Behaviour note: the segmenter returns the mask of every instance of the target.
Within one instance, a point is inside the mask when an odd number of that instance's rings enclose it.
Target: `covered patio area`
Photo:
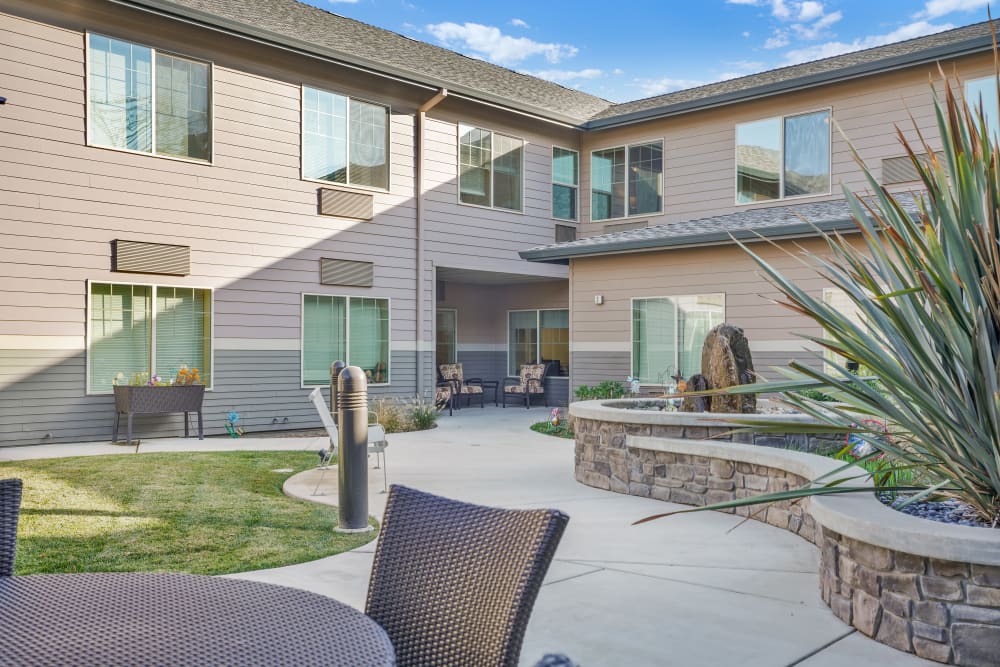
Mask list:
[[[551,406],[568,406],[570,377],[568,280],[551,277],[504,273],[438,266],[436,270],[435,311],[435,369],[444,364],[461,364],[464,378],[479,378],[486,382],[497,382],[498,400],[503,403],[503,378],[517,375],[523,364],[545,364],[544,397]],[[486,388],[484,401],[493,405],[492,389]],[[542,404],[542,400],[533,398],[532,403]]]

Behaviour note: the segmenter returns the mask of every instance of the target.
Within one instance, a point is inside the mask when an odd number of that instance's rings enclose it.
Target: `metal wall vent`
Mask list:
[[[326,285],[336,285],[366,287],[372,287],[374,276],[374,264],[370,262],[365,262],[325,258],[320,258],[320,283]]]
[[[122,272],[173,275],[185,276],[190,274],[190,246],[142,242],[117,239],[112,242],[112,271]]]
[[[319,188],[319,214],[361,220],[371,220],[374,216],[374,195],[328,188]]]
[[[575,226],[568,225],[556,224],[555,227],[555,243],[561,243],[575,241],[577,237],[577,230]]]
[[[909,156],[899,156],[901,157],[885,158],[882,161],[882,181],[883,185],[888,185],[918,181],[919,177],[915,168]],[[919,161],[926,163],[928,159],[927,154],[916,154]]]

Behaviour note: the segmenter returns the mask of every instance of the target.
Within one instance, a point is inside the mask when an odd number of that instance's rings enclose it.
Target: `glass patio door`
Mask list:
[[[452,309],[438,309],[436,313],[436,364],[457,363],[457,311]]]

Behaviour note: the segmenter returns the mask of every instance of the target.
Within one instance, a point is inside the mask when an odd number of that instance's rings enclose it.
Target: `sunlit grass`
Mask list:
[[[333,507],[291,499],[281,493],[282,484],[292,473],[274,471],[290,468],[297,472],[315,465],[316,455],[308,452],[229,452],[221,453],[184,453],[101,456],[0,463],[0,477],[21,477],[24,487],[15,574],[99,571],[172,571],[205,574],[219,574],[274,567],[307,561],[349,550],[368,542],[375,534],[336,534],[337,514]]]

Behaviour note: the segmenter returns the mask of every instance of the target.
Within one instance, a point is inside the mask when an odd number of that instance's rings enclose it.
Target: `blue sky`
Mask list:
[[[985,20],[988,6],[997,15],[1000,0],[676,0],[612,2],[567,2],[560,0],[508,0],[501,2],[474,2],[455,0],[305,0],[315,6],[418,39],[616,101],[626,101],[937,32]]]

